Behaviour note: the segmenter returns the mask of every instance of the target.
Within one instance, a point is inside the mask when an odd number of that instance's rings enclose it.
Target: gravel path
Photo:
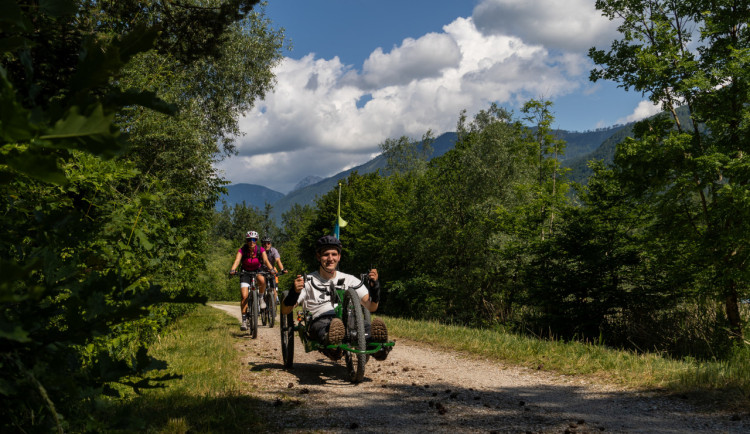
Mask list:
[[[346,370],[343,360],[334,363],[318,352],[305,353],[299,339],[295,339],[294,370],[283,370],[280,349],[280,333],[277,322],[273,329],[261,325],[256,341],[236,328],[237,347],[243,356],[243,379],[255,386],[254,396],[268,403],[269,424],[272,429],[290,432],[478,432],[551,432],[555,433],[628,432],[666,433],[709,432],[750,433],[750,414],[708,412],[695,405],[687,398],[666,398],[655,393],[624,390],[620,387],[590,382],[582,377],[565,376],[478,359],[468,355],[443,351],[418,343],[396,338],[396,345],[386,361],[368,360],[364,382],[354,385],[345,380]],[[212,304],[239,319],[239,306]]]

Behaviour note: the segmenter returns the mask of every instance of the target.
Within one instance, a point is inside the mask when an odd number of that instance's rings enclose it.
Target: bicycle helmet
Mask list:
[[[342,249],[342,245],[339,239],[334,236],[327,235],[318,239],[316,243],[316,252],[320,252],[324,249],[331,247],[334,247],[340,254]]]
[[[248,231],[245,236],[246,240],[247,239],[253,238],[257,240],[258,238],[258,233],[255,231]]]
[[[272,240],[270,236],[266,236],[262,239],[262,243],[272,243]]]

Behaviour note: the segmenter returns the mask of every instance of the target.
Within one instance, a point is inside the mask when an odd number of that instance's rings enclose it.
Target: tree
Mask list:
[[[489,109],[480,111],[470,122],[462,113],[458,125],[458,137],[454,149],[431,161],[426,172],[415,180],[414,193],[408,202],[405,215],[409,217],[408,236],[411,255],[404,258],[413,270],[412,277],[404,282],[404,294],[411,292],[405,299],[419,299],[428,316],[449,317],[462,322],[493,322],[512,291],[507,258],[497,253],[507,241],[501,223],[527,196],[520,186],[529,182],[533,174],[534,155],[522,139],[522,126],[513,120],[511,114],[493,104]]]
[[[596,5],[608,18],[620,20],[621,39],[614,41],[608,51],[592,48],[588,54],[600,68],[591,72],[592,80],[609,79],[647,95],[650,100],[661,105],[668,115],[642,122],[637,128],[635,136],[618,148],[615,158],[616,170],[633,195],[652,205],[656,211],[663,238],[672,243],[674,252],[684,255],[695,270],[692,283],[701,293],[714,296],[723,302],[732,336],[740,343],[744,334],[738,300],[748,295],[750,244],[750,160],[747,156],[750,144],[750,107],[747,103],[750,98],[750,1],[662,0],[598,0]],[[676,113],[680,105],[689,112],[690,122],[681,122]]]
[[[199,300],[200,276],[203,261],[203,236],[209,228],[210,214],[220,184],[210,164],[222,142],[233,133],[230,119],[272,83],[261,75],[255,88],[251,77],[238,74],[248,92],[234,85],[210,87],[210,95],[193,83],[215,80],[220,50],[242,28],[237,25],[257,1],[196,2],[188,1],[3,1],[0,25],[0,148],[0,224],[6,231],[0,243],[0,364],[0,402],[7,416],[0,425],[11,431],[96,430],[102,426],[82,425],[101,396],[117,396],[119,385],[140,389],[154,386],[153,381],[143,379],[144,372],[165,367],[147,355],[147,340],[179,310],[167,308],[166,302]],[[197,103],[210,100],[218,106],[220,120],[211,120]],[[273,62],[257,61],[258,72]],[[220,125],[202,131],[215,121]]]
[[[594,173],[585,187],[581,186],[578,195],[581,205],[562,207],[554,235],[543,242],[535,243],[532,261],[524,271],[526,285],[528,289],[526,305],[535,307],[535,311],[528,321],[541,333],[549,332],[558,337],[588,339],[603,338],[613,344],[612,326],[607,319],[617,318],[620,322],[641,315],[645,316],[665,306],[664,298],[674,294],[662,295],[664,288],[659,285],[660,272],[653,270],[658,250],[655,244],[649,245],[651,216],[648,207],[640,204],[626,193],[611,169],[606,169],[602,161],[593,161],[591,165]],[[616,344],[636,342],[629,336]]]
[[[522,111],[526,115],[525,120],[534,126],[525,132],[530,145],[538,149],[538,183],[536,189],[537,201],[539,205],[539,215],[541,240],[543,241],[546,235],[551,234],[555,216],[555,211],[564,203],[568,188],[562,177],[566,172],[561,166],[559,158],[564,154],[565,142],[555,137],[551,128],[554,117],[551,112],[552,103],[547,101],[532,100],[524,104]]]

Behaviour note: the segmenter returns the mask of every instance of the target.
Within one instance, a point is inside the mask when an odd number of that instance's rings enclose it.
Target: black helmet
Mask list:
[[[266,236],[262,239],[262,243],[271,243],[272,241],[271,237],[270,236]]]
[[[342,245],[338,238],[329,234],[318,239],[316,243],[316,252],[319,252],[324,249],[330,247],[334,247],[340,254],[342,249]]]

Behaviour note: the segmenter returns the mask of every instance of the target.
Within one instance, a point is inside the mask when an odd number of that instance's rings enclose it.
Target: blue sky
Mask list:
[[[617,36],[616,24],[599,15],[590,0],[269,0],[265,14],[275,28],[283,28],[291,50],[284,50],[284,61],[274,70],[278,81],[274,91],[239,120],[244,135],[237,139],[239,154],[217,164],[229,182],[261,184],[285,194],[300,180],[309,175],[327,177],[370,160],[379,153],[380,142],[405,135],[418,140],[429,128],[436,135],[454,130],[459,113],[464,109],[471,115],[495,102],[515,112],[529,98],[544,98],[554,102],[555,128],[580,131],[641,119],[657,111],[638,92],[626,92],[610,82],[590,83],[588,77],[592,64],[587,55],[588,47],[607,48]]]

